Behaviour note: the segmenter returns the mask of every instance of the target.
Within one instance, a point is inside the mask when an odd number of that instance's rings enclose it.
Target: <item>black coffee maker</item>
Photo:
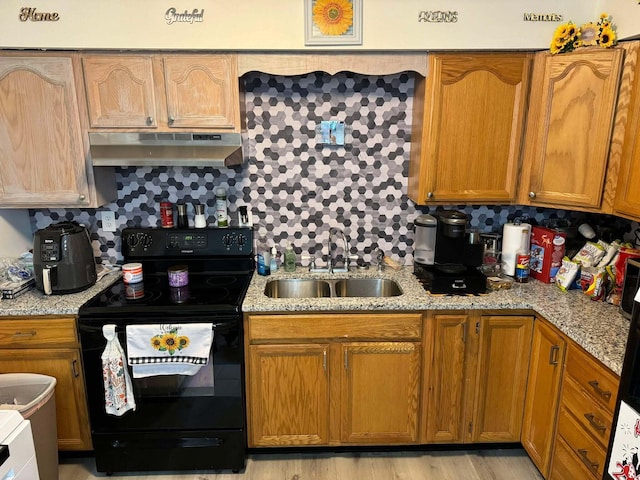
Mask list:
[[[478,234],[469,234],[468,229],[468,216],[462,212],[455,210],[444,210],[434,214],[437,220],[434,263],[430,266],[414,262],[414,274],[432,294],[480,294],[486,292],[486,277],[477,269],[482,265],[484,250],[484,246]]]

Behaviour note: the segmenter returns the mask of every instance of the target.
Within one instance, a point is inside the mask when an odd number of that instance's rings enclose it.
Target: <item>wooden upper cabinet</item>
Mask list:
[[[239,110],[239,82],[235,55],[217,55],[204,56],[164,56],[165,85],[167,102],[168,123],[170,127],[206,128],[239,131]]]
[[[521,183],[519,194],[520,203],[556,207],[570,207],[575,209],[597,211],[601,205],[622,61],[622,49],[589,48],[559,55],[542,52],[535,56]]]
[[[240,101],[236,54],[192,55],[188,54],[156,55],[110,55],[92,54],[83,56],[84,76],[91,129],[95,131],[114,129],[121,131],[173,131],[177,129],[240,132]]]
[[[414,102],[412,144],[408,186],[409,197],[418,204],[462,202],[487,202],[508,203],[515,200],[522,137],[529,83],[531,55],[526,53],[445,53],[429,55],[429,72],[426,78],[417,77]]]
[[[633,82],[628,92],[625,89],[625,98],[629,98],[628,113],[621,156],[621,163],[618,174],[618,179],[613,210],[614,214],[633,219],[640,220],[640,178],[640,62],[638,58],[640,54],[640,41],[636,41],[627,49],[625,62],[633,62]],[[621,101],[623,96],[622,85],[620,95]]]
[[[154,85],[152,56],[139,55],[129,56],[89,55],[82,58],[90,124],[91,128],[112,127],[145,128],[157,128],[158,123]]]
[[[96,178],[88,153],[88,141],[81,122],[81,112],[85,114],[84,105],[80,105],[75,79],[80,70],[77,55],[18,52],[3,52],[0,57],[0,181],[0,207],[96,207],[115,197],[115,180],[112,172],[103,172],[102,178]]]

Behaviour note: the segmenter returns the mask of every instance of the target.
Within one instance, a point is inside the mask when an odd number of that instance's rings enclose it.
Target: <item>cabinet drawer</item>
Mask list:
[[[555,444],[554,456],[550,474],[548,478],[555,480],[573,480],[577,479],[590,480],[599,480],[573,452],[569,446],[559,437]]]
[[[558,424],[558,432],[569,448],[575,461],[581,463],[583,467],[590,471],[592,476],[599,479],[602,478],[606,455],[606,451],[585,432],[575,418],[567,409],[563,407],[560,412]],[[576,476],[570,478],[581,478]],[[553,462],[556,463],[556,458]]]
[[[281,340],[318,339],[335,338],[347,340],[388,339],[419,339],[421,335],[421,322],[422,316],[418,314],[337,314],[283,315],[262,315],[249,317],[248,330],[250,341],[261,340]]]
[[[0,345],[7,348],[23,348],[52,347],[61,348],[66,347],[70,348],[77,347],[78,343],[75,326],[75,318],[46,318],[35,320],[30,319],[20,320],[14,319],[8,320],[0,319]]]
[[[612,420],[612,415],[604,408],[599,403],[595,401],[569,377],[566,377],[563,386],[562,400],[563,406],[573,414],[582,427],[598,440],[603,448],[607,446],[611,432]]]
[[[610,372],[596,360],[585,353],[577,346],[570,344],[567,352],[566,369],[567,373],[574,379],[577,384],[597,400],[612,414],[615,408],[619,381],[616,375]]]

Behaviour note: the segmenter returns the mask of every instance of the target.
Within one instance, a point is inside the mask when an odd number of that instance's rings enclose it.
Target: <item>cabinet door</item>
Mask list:
[[[640,219],[640,182],[640,62],[638,58],[640,54],[640,42],[632,42],[636,45],[630,46],[627,55],[635,59],[635,74],[632,88],[621,158],[621,163],[618,175],[618,179],[614,204],[614,213],[619,215],[638,220]],[[623,93],[621,89],[621,98]]]
[[[97,55],[89,55],[82,58],[90,124],[91,128],[153,128],[157,127],[156,101],[155,96],[152,57],[143,55],[129,56]]]
[[[306,344],[302,345],[254,345],[249,347],[248,395],[250,412],[249,423],[249,446],[304,445],[319,445],[328,443],[329,406],[328,357],[328,345]]]
[[[561,55],[552,55],[547,52],[536,53],[524,153],[523,175],[521,184],[520,199],[521,203],[598,209],[601,204],[621,66],[622,50],[618,48],[610,49],[584,49]]]
[[[540,320],[536,320],[534,326],[531,356],[526,394],[521,442],[534,463],[546,478],[550,463],[559,401],[560,385],[566,348],[566,344],[562,337]]]
[[[429,77],[417,79],[414,107],[414,131],[417,135],[412,144],[409,178],[409,195],[417,204],[444,203],[457,201],[490,202],[512,202],[516,195],[516,180],[519,164],[531,58],[527,53],[461,54],[429,54]]]
[[[60,450],[90,450],[92,446],[84,386],[84,379],[82,375],[79,350],[74,349],[0,349],[0,373],[34,373],[48,375],[56,378],[57,382],[55,389],[56,415],[58,446]]]
[[[533,324],[533,316],[482,316],[479,323],[479,345],[477,369],[475,376],[475,397],[472,421],[471,442],[516,442],[520,441],[527,375],[529,364]]]
[[[0,205],[22,207],[35,206],[90,206],[88,157],[85,152],[74,79],[73,61],[71,56],[24,56],[0,56],[0,157],[2,164],[0,171]]]
[[[193,55],[164,56],[164,67],[168,122],[170,127],[187,127],[220,129],[239,132],[239,83],[236,56],[232,54],[218,54],[205,56]]]
[[[467,314],[437,314],[430,317],[426,324],[428,341],[430,345],[430,356],[424,360],[430,364],[425,369],[425,388],[426,404],[424,408],[426,412],[426,424],[425,441],[429,443],[461,443],[464,438],[464,426],[465,398],[469,389],[466,381],[465,366],[468,353],[467,342],[470,319]]]
[[[343,364],[341,384],[341,441],[360,444],[373,443],[415,443],[417,439],[417,426],[420,365],[420,344],[411,342],[368,342],[364,343],[349,343],[342,345]]]

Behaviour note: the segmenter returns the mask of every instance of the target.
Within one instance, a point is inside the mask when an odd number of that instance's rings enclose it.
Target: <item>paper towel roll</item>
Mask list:
[[[531,225],[526,223],[516,224],[512,223],[508,223],[503,226],[502,247],[502,270],[506,275],[515,276],[516,254],[519,250],[523,250],[529,252],[530,246]]]

